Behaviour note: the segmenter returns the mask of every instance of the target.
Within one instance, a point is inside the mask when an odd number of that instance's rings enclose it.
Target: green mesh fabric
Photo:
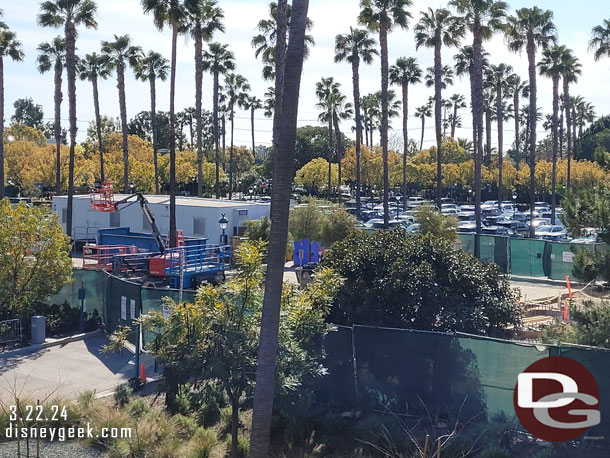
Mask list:
[[[517,239],[510,239],[510,270],[511,274],[515,275],[535,277],[545,277],[543,261],[545,250],[545,242],[541,240]]]

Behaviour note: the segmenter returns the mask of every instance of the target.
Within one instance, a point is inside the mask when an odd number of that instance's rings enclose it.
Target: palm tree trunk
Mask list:
[[[455,141],[455,129],[457,126],[457,102],[454,106],[453,104],[453,118],[451,121],[451,139],[452,137]]]
[[[102,134],[101,120],[99,100],[98,81],[97,76],[94,76],[91,81],[92,81],[93,93],[94,106],[96,121],[96,128],[98,140],[98,148],[100,156],[100,177],[102,184],[105,180],[104,157],[103,141]]]
[[[442,103],[441,80],[442,65],[441,54],[441,42],[440,30],[436,35],[436,43],[434,53],[434,64],[435,70],[434,74],[435,92],[435,126],[436,132],[437,154],[436,162],[437,162],[436,192],[437,196],[437,205],[440,211],[442,204],[442,121]]]
[[[504,118],[503,109],[503,102],[502,85],[498,84],[496,92],[497,92],[497,113],[498,143],[498,201],[501,203],[503,200],[503,192],[502,188],[503,182],[503,116]]]
[[[513,103],[514,111],[515,133],[515,154],[516,170],[519,171],[520,167],[520,162],[521,158],[520,151],[520,132],[519,107],[520,95],[519,91],[515,90],[514,98]]]
[[[153,143],[153,158],[154,166],[155,188],[155,193],[159,195],[159,181],[158,158],[158,130],[156,112],[156,81],[155,77],[152,73],[149,78],[150,86],[151,108],[151,123]]]
[[[339,127],[338,115],[334,111],[333,116],[333,121],[336,139],[337,158],[338,168],[338,179],[337,196],[340,203],[342,200],[341,192],[342,178],[342,166],[341,162],[342,158],[342,148],[341,133]]]
[[[536,51],[533,37],[528,36],[527,50],[529,66],[530,90],[530,140],[529,144],[530,150],[530,237],[534,239],[535,233],[534,220],[536,181],[535,179],[536,155],[537,101],[536,63],[535,61],[536,55]]]
[[[491,164],[492,148],[492,117],[491,106],[487,106],[485,110],[485,121],[486,127],[485,125],[486,143],[486,157],[485,161],[487,165]]]
[[[552,130],[552,153],[553,157],[552,162],[552,185],[551,208],[551,222],[554,226],[556,219],[556,192],[557,170],[558,142],[558,123],[559,101],[559,75],[553,77],[553,107]]]
[[[278,348],[278,334],[289,216],[290,196],[294,171],[294,162],[298,105],[304,54],[304,45],[306,22],[309,0],[293,0],[289,43],[286,57],[285,74],[283,81],[284,100],[277,137],[278,143],[277,165],[273,179],[273,198],[275,202],[269,242],[268,259],[259,346],[257,377],[254,398],[250,448],[249,458],[268,458],[275,380],[276,359]]]
[[[570,104],[570,86],[567,78],[563,78],[563,95],[566,114],[566,131],[568,144],[566,153],[568,157],[568,172],[567,187],[569,192],[572,182],[572,169],[571,171],[572,163],[572,110]]]
[[[230,156],[229,161],[229,186],[228,195],[230,201],[232,199],[233,185],[234,161],[234,114],[235,116],[233,104],[231,104],[230,112],[231,130]]]
[[[560,106],[559,128],[559,158],[563,160],[564,142],[564,107],[561,103]]]
[[[220,199],[220,149],[219,126],[218,106],[219,92],[219,74],[217,70],[214,70],[213,79],[213,114],[215,150],[215,193],[216,199]]]
[[[332,169],[333,147],[333,131],[332,116],[333,118],[332,112],[327,113],[329,117],[328,126],[329,132],[328,155],[328,190],[327,195],[329,200],[333,199],[332,198]]]
[[[54,101],[55,119],[54,133],[55,137],[56,147],[56,192],[58,196],[61,192],[61,132],[61,105],[63,97],[62,92],[62,79],[63,65],[61,61],[58,61],[55,65],[54,79],[55,85]]]
[[[379,29],[381,54],[381,98],[382,112],[380,133],[381,137],[381,141],[383,164],[383,197],[384,219],[384,228],[389,230],[389,174],[388,151],[388,119],[389,115],[388,104],[388,75],[389,69],[388,54],[387,31],[387,26],[385,22],[381,21]]]
[[[128,142],[127,116],[124,71],[124,64],[120,63],[117,67],[117,75],[118,83],[117,85],[119,93],[120,111],[122,137],[123,159],[124,164],[123,183],[123,189],[126,194],[129,194],[129,165]]]
[[[4,152],[4,103],[5,99],[4,86],[4,61],[2,56],[0,54],[0,199],[5,198],[5,175]]]
[[[238,444],[239,422],[239,399],[235,395],[231,393],[229,397],[231,404],[231,411],[232,415],[231,422],[231,447],[230,458],[238,458]]]
[[[403,211],[407,211],[407,164],[408,140],[408,83],[404,83],[402,86],[403,104],[403,144],[404,142],[403,152],[402,189]]]
[[[169,179],[170,183],[170,229],[169,227],[170,247],[177,247],[176,214],[176,195],[177,191],[176,176],[176,148],[175,125],[176,121],[175,112],[175,97],[176,75],[177,45],[178,29],[175,24],[172,28],[172,51],[171,64],[170,87],[170,175]]]
[[[196,91],[195,98],[195,112],[197,127],[196,126],[197,136],[197,158],[198,162],[197,183],[197,193],[198,197],[202,197],[203,189],[203,137],[202,100],[203,59],[202,56],[203,41],[201,27],[198,23],[194,30],[195,64],[195,87]]]
[[[420,148],[420,152],[423,148],[424,137],[425,131],[425,116],[422,115],[421,120],[422,124],[421,129],[421,135]]]
[[[221,119],[221,123],[222,143],[222,160],[226,161],[226,113],[223,113],[223,115]],[[226,163],[227,162],[223,162],[223,168],[227,173]]]
[[[251,109],[251,125],[252,145],[252,155],[254,159],[256,157],[255,136],[255,109],[253,106]]]
[[[475,169],[474,174],[476,232],[474,248],[474,253],[475,257],[480,258],[480,237],[482,225],[481,216],[481,191],[482,185],[481,168],[481,164],[483,156],[483,116],[484,112],[483,99],[483,66],[482,43],[482,35],[481,24],[476,18],[473,33],[474,37],[473,44],[473,77],[471,84],[471,89],[473,93],[473,111],[475,135],[474,143]]]
[[[360,219],[361,203],[361,154],[362,132],[362,127],[359,80],[359,56],[354,54],[352,64],[353,93],[354,101],[354,108],[356,128],[356,143],[355,147],[356,161],[356,196],[357,218]]]
[[[76,57],[75,53],[76,45],[76,31],[74,23],[68,19],[65,24],[66,48],[66,63],[68,84],[69,106],[70,140],[69,165],[68,190],[67,215],[66,222],[66,233],[70,238],[72,235],[72,224],[74,185],[75,152],[77,128],[76,99]]]

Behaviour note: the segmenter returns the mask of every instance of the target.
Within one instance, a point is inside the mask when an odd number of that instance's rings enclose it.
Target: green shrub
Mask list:
[[[179,436],[184,438],[188,438],[192,437],[195,432],[199,429],[199,425],[198,425],[196,420],[190,417],[179,414],[173,415],[173,419],[176,423],[176,426]]]
[[[224,431],[229,431],[231,429],[232,419],[232,407],[228,406],[221,409],[220,410],[220,423]]]
[[[135,399],[130,401],[127,405],[127,410],[134,418],[138,419],[153,410],[151,408],[145,400],[141,399]]]
[[[238,437],[238,448],[237,446],[238,454],[238,458],[247,458],[249,451],[249,438],[241,434]],[[230,450],[232,445],[232,440],[231,436],[228,436],[225,443],[228,450]]]
[[[198,414],[199,423],[207,427],[211,426],[217,423],[220,419],[221,414],[219,404],[214,400],[209,400],[199,409]]]
[[[190,440],[186,450],[187,450],[186,456],[189,458],[207,458],[211,455],[212,451],[218,444],[218,440],[214,431],[210,429],[205,429],[200,427],[195,432]]]
[[[116,387],[114,394],[114,398],[116,406],[122,407],[126,405],[129,401],[131,395],[133,391],[129,386],[125,384],[121,384]]]

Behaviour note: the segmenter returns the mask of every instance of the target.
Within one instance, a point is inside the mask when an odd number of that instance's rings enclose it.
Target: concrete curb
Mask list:
[[[54,340],[46,342],[42,344],[31,345],[29,346],[5,352],[0,352],[0,357],[3,358],[26,354],[34,353],[40,350],[69,343],[87,339],[98,335],[102,335],[102,329],[98,329],[88,333],[79,334]]]

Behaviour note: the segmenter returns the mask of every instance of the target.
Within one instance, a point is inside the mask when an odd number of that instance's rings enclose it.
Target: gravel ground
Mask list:
[[[84,446],[77,442],[41,442],[40,447],[40,456],[36,457],[36,444],[34,440],[30,444],[30,458],[99,458],[104,457],[104,453],[93,448]],[[15,442],[0,443],[0,458],[14,458],[18,457],[17,450],[17,443]],[[25,444],[22,440],[21,445],[21,458],[27,458]]]

